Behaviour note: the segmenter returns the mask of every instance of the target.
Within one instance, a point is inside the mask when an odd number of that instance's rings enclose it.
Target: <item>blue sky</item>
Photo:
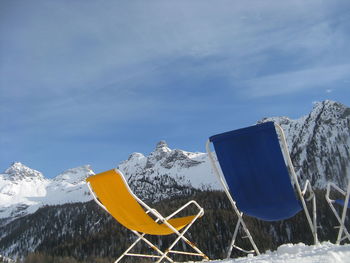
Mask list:
[[[159,140],[166,140],[170,147],[193,151],[204,151],[205,140],[213,134],[253,124],[262,117],[277,116],[301,117],[311,111],[313,102],[331,98],[350,107],[350,2],[346,0],[288,0],[284,1],[266,0],[234,1],[186,0],[98,1],[2,0],[0,7],[0,170],[4,170],[14,161],[19,161],[51,178],[70,168],[90,163],[95,172],[101,172],[114,167],[134,152],[150,153]]]

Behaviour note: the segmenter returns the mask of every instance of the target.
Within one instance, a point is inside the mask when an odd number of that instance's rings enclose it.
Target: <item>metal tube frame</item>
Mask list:
[[[211,151],[210,150],[210,140],[208,140],[206,144],[206,150],[208,154],[208,156],[215,174],[221,183],[228,198],[238,218],[232,240],[230,246],[228,250],[227,258],[229,258],[231,255],[233,248],[235,248],[239,250],[247,253],[251,253],[255,252],[257,255],[261,255],[243,219],[243,213],[239,211],[239,210],[236,205],[236,203],[233,199],[229,191],[229,189],[223,175],[220,173],[219,169],[216,164],[216,162]],[[249,251],[235,245],[236,240],[238,233],[239,227],[242,226],[243,230],[246,234],[253,248],[254,249]]]
[[[150,207],[133,193],[127,183],[124,176],[119,170],[115,169],[117,173],[119,173],[121,177],[124,182],[125,186],[129,192],[145,209],[145,213],[155,215],[155,222],[160,222],[164,224],[173,231],[173,233],[177,235],[177,237],[173,243],[163,252],[159,248],[144,237],[147,233],[141,233],[137,231],[130,229],[138,237],[135,241],[114,263],[119,262],[124,256],[147,257],[160,258],[155,262],[158,263],[165,259],[170,262],[175,262],[167,255],[171,253],[196,256],[202,257],[205,261],[210,259],[197,247],[184,236],[184,235],[198,218],[204,216],[204,210],[195,200],[191,200],[171,214],[167,217],[163,217],[157,210]],[[183,229],[179,231],[172,226],[168,221],[170,219],[181,211],[191,205],[194,205],[198,210],[198,212],[190,223]],[[156,251],[160,255],[145,254],[129,253],[130,250],[141,240],[145,242],[149,247]],[[181,251],[172,250],[179,240],[182,240],[196,251],[196,253]],[[107,212],[109,213],[108,209],[99,201],[91,187],[90,183],[87,183],[89,189],[96,203],[101,207]]]
[[[234,211],[237,215],[238,219],[233,236],[230,246],[228,250],[227,258],[230,258],[233,248],[235,248],[246,253],[251,253],[255,252],[257,255],[261,255],[243,219],[243,214],[237,207],[236,203],[233,199],[230,192],[221,170],[218,167],[212,153],[210,149],[210,140],[207,140],[206,146],[206,150],[208,154],[209,159],[213,168],[214,173],[217,177],[221,183],[228,198],[233,207]],[[294,182],[296,189],[302,203],[303,208],[312,233],[314,239],[314,243],[317,244],[319,243],[317,235],[317,227],[316,202],[316,198],[311,186],[309,180],[306,181],[302,192],[297,178],[289,153],[284,132],[280,125],[274,123],[277,130],[281,136],[282,148],[283,152],[288,164],[292,176],[291,177]],[[235,245],[236,237],[237,239],[238,231],[240,226],[242,226],[243,230],[246,234],[254,250],[246,250],[242,248]],[[309,202],[312,198],[313,204],[313,219],[311,219],[309,212],[306,205],[304,197],[307,191],[309,191],[310,195],[307,199]]]
[[[296,174],[294,168],[292,161],[290,157],[285,135],[283,130],[281,126],[276,123],[274,123],[281,136],[282,148],[284,152],[284,155],[287,160],[288,166],[289,166],[293,181],[294,181],[294,185],[296,189],[300,199],[308,222],[314,239],[314,244],[318,244],[319,243],[317,235],[317,225],[316,202],[316,197],[311,186],[311,183],[307,180],[306,180],[304,188],[304,190],[302,191]],[[312,199],[313,203],[313,209],[312,211],[313,217],[312,221],[306,204],[305,200],[304,197],[305,194],[308,189],[310,193],[310,197],[306,200],[308,201]]]
[[[333,183],[328,183],[327,186],[327,191],[325,197],[332,211],[340,224],[336,242],[338,246],[342,240],[348,239],[350,242],[350,235],[346,227],[345,226],[345,222],[346,214],[348,207],[350,192],[350,182],[349,182],[347,187],[347,191],[346,192],[341,189]],[[332,187],[338,192],[344,196],[345,196],[344,204],[341,217],[339,215],[334,206],[335,200],[331,199],[330,197],[331,191],[331,187]]]

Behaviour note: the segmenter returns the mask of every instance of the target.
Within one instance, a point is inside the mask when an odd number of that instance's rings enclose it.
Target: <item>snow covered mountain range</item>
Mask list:
[[[157,145],[155,150],[146,157],[140,153],[134,153],[130,155],[129,159],[121,163],[118,167],[124,174],[128,180],[128,182],[136,194],[146,200],[158,201],[166,198],[190,193],[194,189],[210,189],[219,187],[215,177],[212,174],[206,154],[202,153],[192,153],[180,150],[171,150],[164,141],[160,141]],[[43,174],[24,165],[18,162],[14,162],[3,174],[0,174],[0,219],[9,218],[13,219],[34,212],[40,207],[47,205],[55,205],[67,203],[82,202],[90,201],[92,198],[85,183],[85,178],[94,174],[90,166],[88,165],[70,169],[52,179],[45,178]]]
[[[315,104],[310,114],[295,120],[284,117],[265,118],[259,122],[274,121],[280,124],[285,131],[292,159],[298,175],[303,179],[310,179],[313,185],[323,189],[329,180],[343,186],[347,183],[348,165],[350,161],[350,108],[334,101],[323,101]],[[207,154],[198,152],[194,153],[176,149],[170,149],[165,141],[160,141],[153,152],[146,156],[140,153],[134,153],[126,160],[120,163],[118,167],[125,175],[131,187],[137,195],[144,199],[157,200],[189,193],[194,189],[221,189],[218,182],[211,169]],[[9,167],[0,177],[0,219],[13,219],[34,212],[41,206],[78,202],[85,202],[91,200],[84,179],[94,173],[89,165],[70,169],[52,179],[45,178],[43,174],[27,167],[17,161]]]
[[[155,150],[147,156],[140,153],[134,153],[125,161],[121,163],[118,167],[128,179],[128,182],[135,194],[147,200],[158,201],[167,198],[187,193],[193,188],[205,190],[212,189],[220,189],[219,183],[216,178],[211,169],[207,154],[198,152],[194,153],[176,149],[170,149],[165,141],[160,141],[156,146]]]
[[[88,193],[84,180],[87,176],[94,174],[89,165],[67,170],[66,172],[65,172],[52,179],[45,178],[43,174],[24,165],[18,162],[14,162],[3,174],[0,174],[0,219],[7,218],[14,218],[35,212],[40,207],[47,205],[54,205],[75,202],[83,202],[91,200],[91,198]]]

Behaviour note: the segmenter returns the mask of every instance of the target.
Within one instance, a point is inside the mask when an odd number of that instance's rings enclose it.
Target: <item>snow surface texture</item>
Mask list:
[[[208,261],[214,263],[346,263],[350,262],[350,245],[336,245],[329,242],[323,242],[322,244],[316,245],[308,246],[302,243],[296,244],[285,244],[280,246],[277,250],[273,252],[269,252],[262,254],[258,256],[250,256],[233,259],[219,260]],[[8,262],[15,262],[8,258],[0,256],[0,258]]]
[[[335,245],[328,242],[321,243],[323,244],[312,246],[308,246],[302,243],[296,244],[294,245],[290,244],[286,244],[279,247],[276,251],[272,252],[268,252],[264,254],[257,256],[251,256],[234,259],[222,260],[216,260],[210,262],[223,263],[346,263],[350,262],[350,245]]]
[[[9,263],[15,263],[15,261],[9,258],[5,257],[1,255],[0,256],[0,262]]]
[[[318,245],[308,246],[302,243],[296,244],[285,244],[279,247],[276,251],[272,252],[268,252],[264,254],[257,256],[250,256],[233,259],[219,260],[208,261],[214,263],[346,263],[350,262],[350,245],[337,245],[327,242],[323,243]],[[0,258],[8,262],[15,262],[8,258],[0,256]]]

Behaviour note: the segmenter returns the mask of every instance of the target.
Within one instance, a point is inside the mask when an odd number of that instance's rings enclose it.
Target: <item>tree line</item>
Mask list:
[[[34,244],[38,244],[33,252],[28,252],[21,258],[21,262],[28,263],[36,262],[41,263],[88,263],[93,262],[97,263],[112,262],[134,241],[135,235],[115,221],[115,220],[92,201],[87,203],[68,204],[59,206],[41,208],[35,213],[10,223],[7,227],[11,230],[9,235],[0,240],[0,248],[11,245],[12,240],[20,240],[18,250],[25,249]],[[205,210],[205,215],[199,219],[195,223],[186,234],[198,247],[212,259],[221,259],[226,257],[228,246],[231,240],[237,219],[229,202],[224,193],[220,191],[197,191],[192,196],[168,199],[151,205],[164,215],[168,215],[191,199],[196,200]],[[301,210],[294,218],[278,222],[265,222],[246,216],[245,221],[260,251],[274,250],[280,245],[286,243],[298,243],[313,244],[313,238],[304,214]],[[336,220],[324,198],[325,191],[316,190],[317,202],[318,225],[321,226],[318,231],[320,241],[328,241],[335,242],[337,232],[334,228],[337,224]],[[166,237],[149,236],[150,240],[164,250],[175,237],[171,235]],[[139,243],[140,245],[135,248],[138,253],[149,252],[148,246],[143,243]],[[240,246],[251,249],[248,239],[241,238],[237,240]],[[241,252],[233,250],[232,257],[245,256]],[[175,259],[180,261],[194,259],[178,255]],[[136,259],[130,259],[123,262],[132,262]],[[179,246],[186,246],[180,242]],[[189,209],[186,213],[192,213]]]

